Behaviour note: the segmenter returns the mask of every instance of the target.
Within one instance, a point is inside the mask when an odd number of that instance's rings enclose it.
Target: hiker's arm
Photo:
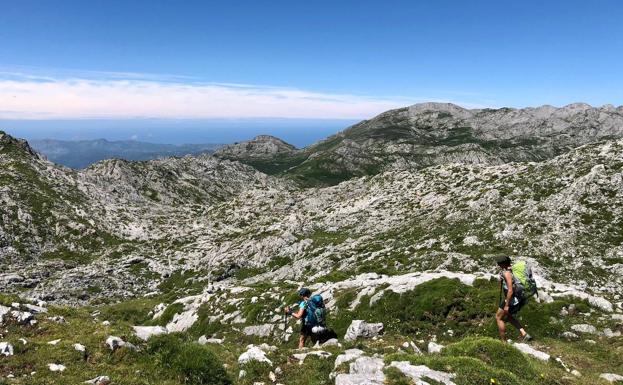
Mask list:
[[[304,313],[304,309],[303,307],[299,307],[299,309],[296,313],[292,313],[292,316],[298,319],[302,318]]]
[[[513,294],[513,292],[512,273],[511,273],[507,271],[507,272],[504,273],[504,278],[506,282],[506,287],[508,288],[506,296],[504,310],[508,311]]]

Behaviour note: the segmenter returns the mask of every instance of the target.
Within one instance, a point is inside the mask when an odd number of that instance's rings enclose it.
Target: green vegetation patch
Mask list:
[[[161,375],[166,378],[172,378],[176,379],[181,383],[192,385],[230,385],[232,382],[226,370],[215,354],[207,347],[200,345],[196,343],[183,341],[180,337],[174,334],[152,337],[148,343],[147,352],[155,358],[158,363]]]

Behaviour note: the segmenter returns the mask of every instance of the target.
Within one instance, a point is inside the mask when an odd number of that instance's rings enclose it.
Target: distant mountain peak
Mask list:
[[[243,158],[260,158],[269,157],[281,154],[291,154],[297,151],[296,147],[276,137],[269,135],[257,135],[254,139],[225,146],[216,151],[214,155],[226,158],[228,157]]]

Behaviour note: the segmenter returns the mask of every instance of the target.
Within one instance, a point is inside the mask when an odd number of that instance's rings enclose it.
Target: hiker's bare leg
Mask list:
[[[527,334],[525,330],[519,321],[509,314],[507,318],[510,323],[519,331],[522,337],[525,337],[526,333]]]
[[[506,332],[505,318],[505,314],[503,310],[499,308],[496,314],[496,320],[499,332],[499,336],[501,340],[501,341],[506,342],[505,332]]]
[[[299,339],[299,343],[298,348],[300,349],[304,348],[306,339],[306,335],[301,334]]]

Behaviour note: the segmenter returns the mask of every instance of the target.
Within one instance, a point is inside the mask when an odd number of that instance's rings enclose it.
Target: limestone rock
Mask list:
[[[353,362],[351,362],[348,374],[338,374],[335,379],[335,385],[383,385],[385,381],[385,376],[383,372],[384,364],[382,359],[362,356],[358,358]]]
[[[0,355],[8,356],[12,356],[14,353],[14,349],[12,345],[7,342],[0,342]]]
[[[424,384],[426,379],[430,379],[446,385],[457,385],[452,380],[455,376],[454,374],[433,370],[424,365],[413,365],[406,361],[394,361],[389,365],[398,369],[404,374],[414,380],[416,384]]]
[[[440,353],[444,347],[444,346],[435,342],[431,341],[430,340],[427,347],[428,353]]]
[[[223,339],[213,338],[208,338],[204,335],[198,339],[198,343],[202,345],[209,344],[222,344],[224,340]]]
[[[593,334],[597,334],[598,332],[595,326],[587,324],[575,324],[577,325],[572,325],[571,328],[572,330],[580,333]]]
[[[50,363],[52,364],[48,364],[48,369],[53,372],[62,372],[67,369],[66,368],[64,365],[60,364]]]
[[[362,320],[353,320],[351,324],[348,328],[345,335],[344,340],[347,341],[354,341],[359,338],[370,338],[375,337],[382,334],[384,328],[382,323],[368,323]]]
[[[362,356],[363,356],[364,352],[362,350],[356,349],[348,349],[343,353],[337,356],[334,365],[335,368],[338,368],[341,364],[349,362],[354,360]]]
[[[99,376],[89,380],[85,381],[84,383],[88,384],[99,385],[107,385],[111,384],[111,381],[109,377],[107,376]]]
[[[270,365],[272,365],[272,361],[267,358],[265,352],[257,346],[250,346],[247,351],[241,354],[238,359],[238,364],[244,364],[253,361],[268,363]]]
[[[623,376],[617,374],[609,373],[602,373],[599,377],[602,379],[611,383],[623,382]]]
[[[121,338],[114,336],[109,336],[106,341],[106,345],[113,351],[117,349],[126,345],[126,342],[121,339]]]
[[[133,328],[137,337],[145,341],[147,341],[150,337],[154,336],[168,333],[167,329],[161,326],[133,326]]]
[[[526,354],[543,361],[547,361],[550,359],[550,355],[546,353],[533,348],[529,345],[525,343],[514,343],[513,346],[517,349]]]
[[[275,326],[274,324],[262,324],[264,325],[259,325],[249,326],[244,328],[243,331],[244,334],[249,336],[268,337],[271,335]]]

